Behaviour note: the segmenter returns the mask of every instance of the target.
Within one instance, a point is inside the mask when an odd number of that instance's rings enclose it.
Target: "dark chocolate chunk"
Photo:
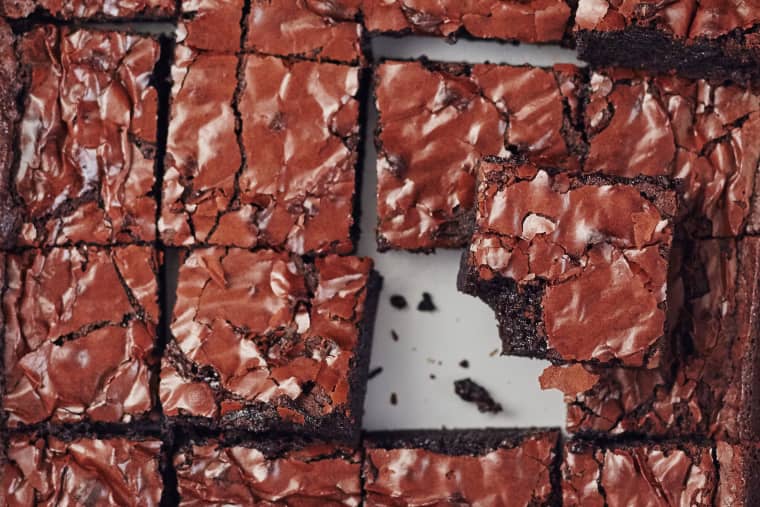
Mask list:
[[[494,400],[486,389],[469,378],[454,381],[455,393],[464,401],[476,404],[479,411],[485,413],[498,413],[503,411],[502,406]]]

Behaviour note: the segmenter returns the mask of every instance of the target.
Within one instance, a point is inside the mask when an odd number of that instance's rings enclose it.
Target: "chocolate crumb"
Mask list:
[[[416,310],[423,312],[434,312],[438,310],[432,299],[431,294],[427,292],[423,292],[422,299],[418,305]]]
[[[463,360],[459,362],[459,366],[466,369],[469,368],[470,365],[468,360],[464,359]]]
[[[436,375],[431,373],[429,376],[431,380],[432,379],[435,380],[436,379]]]
[[[390,403],[395,406],[398,402],[398,398],[396,393],[394,392],[392,392],[390,396]]]
[[[503,409],[501,404],[497,403],[486,389],[473,381],[469,378],[454,381],[455,392],[462,400],[476,404],[479,411],[483,413],[500,413]]]
[[[408,304],[404,296],[395,294],[390,297],[390,302],[393,307],[400,310],[407,308]]]
[[[391,330],[391,337],[393,340],[393,341],[397,342],[399,341],[399,337],[395,330]]]
[[[495,357],[499,353],[498,349],[494,349],[489,353],[489,357]]]
[[[383,371],[383,367],[376,367],[369,372],[368,376],[368,380],[370,380],[381,374]]]

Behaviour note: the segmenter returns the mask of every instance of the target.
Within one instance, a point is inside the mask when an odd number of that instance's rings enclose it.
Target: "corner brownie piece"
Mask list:
[[[613,65],[625,67],[643,68],[665,72],[675,70],[681,74],[697,78],[706,78],[747,80],[760,78],[760,7],[757,3],[737,0],[676,0],[665,2],[650,1],[628,2],[615,2],[608,0],[579,0],[575,20],[575,35],[580,56],[595,65]]]
[[[578,170],[584,149],[580,138],[578,97],[581,81],[580,70],[567,64],[548,69],[527,66],[443,64],[424,61],[390,61],[380,64],[375,76],[375,93],[379,118],[376,138],[378,186],[378,245],[381,250],[402,249],[417,251],[464,246],[471,231],[471,214],[474,203],[475,178],[474,170],[478,160],[485,155],[505,155],[508,148],[523,151],[533,162]]]
[[[161,441],[153,438],[116,437],[101,439],[90,437],[63,439],[53,436],[18,434],[10,437],[0,466],[0,503],[8,507],[39,505],[72,505],[90,506],[113,505],[143,507],[159,505],[163,491]]]
[[[242,56],[241,83],[236,84],[237,59],[233,56],[200,53],[179,45],[173,70],[174,86],[163,190],[162,214],[159,226],[163,240],[170,245],[212,245],[284,249],[297,253],[350,253],[354,248],[353,236],[359,125],[359,68],[350,66],[249,55]]]
[[[69,245],[79,243],[106,245],[155,239],[156,202],[153,194],[157,125],[157,91],[151,80],[160,52],[158,41],[148,37],[113,32],[77,30],[46,25],[36,28],[20,37],[18,44],[18,57],[25,77],[23,97],[24,109],[17,136],[18,165],[9,177],[6,166],[0,180],[7,179],[20,228],[12,234],[21,246]]]
[[[458,284],[461,291],[483,299],[496,312],[505,354],[544,358],[559,362],[581,362],[615,364],[636,367],[655,367],[667,349],[667,279],[674,220],[678,205],[676,193],[665,179],[630,179],[595,176],[573,176],[538,168],[530,163],[491,158],[483,160],[478,169],[476,224],[469,248],[463,255]]]
[[[16,47],[16,39],[9,25],[0,18],[0,249],[9,248],[15,241],[15,233],[20,224],[18,212],[10,191],[11,171],[15,156],[14,146],[18,130],[17,125],[19,118],[18,99],[21,88],[20,72]]]
[[[152,365],[157,363],[154,352],[158,316],[157,289],[158,253],[146,247],[128,246],[106,250],[93,247],[57,248],[47,252],[33,250],[7,255],[7,286],[3,296],[4,330],[4,386],[3,407],[10,428],[46,422],[59,423],[92,422],[129,422],[147,414],[155,407],[151,394]]]
[[[484,0],[465,2],[458,0],[363,0],[362,5],[364,20],[368,30],[375,33],[400,35],[414,33],[454,38],[461,34],[477,38],[534,43],[562,42],[567,39],[566,35],[570,27],[572,11],[569,3],[564,0]]]
[[[368,507],[392,505],[506,505],[515,506],[556,505],[559,500],[559,431],[535,429],[516,430],[486,429],[482,430],[441,430],[397,431],[370,433],[364,438],[365,456],[363,468],[365,503]]]
[[[356,437],[361,420],[379,280],[368,258],[329,256],[310,261],[269,250],[250,251],[217,247],[192,251],[181,263],[177,298],[171,330],[173,335],[163,360],[160,395],[164,412],[180,424],[188,422],[212,427],[286,431],[310,434],[349,441]]]
[[[212,440],[183,446],[173,458],[177,477],[180,506],[231,505],[292,505],[358,506],[361,502],[361,486],[360,479],[361,457],[359,452],[344,446],[290,437],[278,439],[255,439],[233,444]]]
[[[168,18],[175,14],[175,0],[31,0],[0,0],[0,15],[9,18],[24,18],[34,14],[50,16],[66,20],[82,20],[97,21],[135,19],[147,20]]]

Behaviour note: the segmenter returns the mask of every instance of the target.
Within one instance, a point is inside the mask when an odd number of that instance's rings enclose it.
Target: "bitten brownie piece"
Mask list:
[[[153,194],[157,120],[157,92],[151,81],[160,50],[158,42],[151,38],[112,32],[91,31],[41,26],[22,36],[18,42],[18,53],[25,78],[24,109],[17,138],[18,165],[9,178],[6,166],[0,180],[8,179],[20,226],[14,235],[20,246],[68,245],[82,242],[102,245],[155,240],[156,202]]]
[[[361,486],[360,479],[361,457],[359,452],[340,445],[306,441],[288,436],[287,440],[254,440],[236,444],[230,444],[213,441],[187,445],[180,449],[174,458],[180,501],[179,506],[232,505],[268,505],[272,502],[277,505],[292,505],[359,506],[361,498]]]
[[[581,441],[566,442],[562,472],[562,506],[600,506],[619,507],[637,505],[681,505],[713,507],[713,500],[719,487],[718,469],[713,458],[713,449],[707,445],[684,442],[663,443],[643,442],[631,442],[615,444],[604,444]]]
[[[702,80],[695,81],[669,76],[657,76],[621,69],[592,71],[587,92],[584,123],[589,146],[584,170],[619,176],[633,177],[642,174],[679,178],[685,181],[685,199],[691,218],[686,226],[695,236],[710,237],[737,236],[745,232],[760,232],[760,210],[755,202],[755,191],[760,182],[760,143],[755,142],[760,136],[760,94],[747,88],[729,84],[714,85]]]
[[[675,249],[674,270],[681,273],[679,282],[672,285],[671,293],[683,301],[676,326],[674,363],[665,363],[661,369],[648,371],[613,369],[602,371],[592,370],[588,373],[597,376],[591,387],[579,392],[568,385],[560,385],[568,403],[567,424],[570,432],[593,433],[643,433],[650,435],[677,437],[695,435],[732,441],[760,439],[760,380],[757,369],[760,346],[758,338],[758,293],[760,289],[760,237],[748,237],[737,240],[704,240]],[[583,371],[574,375],[587,375]]]
[[[580,122],[577,93],[581,86],[580,70],[569,64],[547,69],[526,66],[443,64],[424,61],[389,61],[379,65],[375,78],[375,92],[379,118],[376,138],[378,186],[378,245],[381,250],[399,249],[428,251],[438,247],[463,247],[471,232],[470,216],[474,203],[475,178],[474,169],[481,156],[506,154],[506,148],[524,152],[534,162],[569,169],[578,169],[584,149],[577,126]]]
[[[361,420],[374,318],[380,279],[372,270],[372,261],[366,258],[329,256],[306,262],[287,254],[264,250],[254,252],[216,247],[194,251],[181,263],[171,340],[163,361],[160,392],[164,412],[181,424],[188,421],[214,427],[238,427],[258,431],[271,430],[307,433],[349,441],[356,437]]]
[[[175,12],[175,0],[12,0],[0,0],[0,16],[11,18],[22,18],[35,14],[41,14],[67,20],[112,20],[141,19],[145,20],[171,17]]]
[[[100,506],[111,505],[142,507],[159,505],[163,488],[161,473],[161,441],[154,439],[134,439],[122,437],[99,439],[84,437],[68,440],[63,440],[52,436],[14,435],[8,440],[1,466],[0,479],[0,504],[9,507],[60,505]]]
[[[481,0],[465,2],[458,0],[362,0],[362,8],[367,29],[372,32],[398,34],[415,33],[453,38],[461,34],[477,38],[534,43],[560,42],[566,39],[571,17],[571,8],[565,0]]]
[[[579,0],[575,20],[575,36],[581,57],[596,65],[614,65],[663,71],[676,70],[681,74],[697,78],[735,79],[740,80],[760,78],[760,4],[754,1],[730,0],[691,0],[619,2],[608,0]]]
[[[350,253],[353,249],[355,181],[358,156],[359,68],[350,66],[249,55],[242,56],[242,84],[235,88],[237,57],[197,53],[184,46],[178,46],[173,71],[174,85],[163,192],[163,207],[159,227],[163,240],[171,245],[212,245],[285,249],[295,253]]]
[[[14,202],[9,188],[11,177],[11,170],[15,155],[14,142],[16,138],[19,115],[17,100],[21,89],[21,84],[16,47],[16,39],[10,27],[0,17],[0,249],[8,248],[14,243],[17,229],[20,225],[18,210]]]
[[[56,423],[91,422],[128,422],[150,411],[154,405],[150,392],[155,337],[159,311],[157,301],[157,275],[159,260],[156,252],[147,247],[129,246],[107,250],[95,248],[56,248],[46,254],[36,250],[7,255],[7,286],[3,298],[4,325],[4,390],[3,406],[10,427],[15,427],[49,421]]]
[[[461,291],[483,299],[496,313],[505,354],[545,358],[558,362],[612,363],[635,367],[653,367],[658,365],[667,346],[667,279],[674,218],[678,207],[676,193],[665,179],[631,179],[588,176],[571,177],[564,173],[553,174],[532,164],[498,159],[486,159],[479,165],[475,230],[468,251],[464,251],[458,284]]]
[[[363,468],[365,499],[366,506],[411,505],[502,505],[517,506],[556,505],[559,500],[559,431],[535,429],[516,430],[486,429],[482,430],[442,430],[398,431],[370,433],[364,439],[365,455]]]

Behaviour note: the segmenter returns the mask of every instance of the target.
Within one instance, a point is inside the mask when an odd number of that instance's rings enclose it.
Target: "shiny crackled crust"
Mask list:
[[[119,33],[68,29],[49,25],[33,29],[18,41],[20,62],[25,76],[24,111],[18,127],[17,143],[18,158],[11,182],[11,191],[21,223],[17,231],[17,244],[25,246],[68,245],[81,242],[104,245],[155,240],[156,203],[153,193],[157,126],[157,91],[152,82],[153,71],[160,53],[158,42],[150,38]]]
[[[2,462],[0,474],[0,503],[8,507],[67,505],[115,505],[141,507],[158,506],[161,498],[163,486],[160,470],[161,456],[161,441],[152,439],[132,440],[122,437],[103,439],[79,438],[65,441],[52,436],[42,437],[20,434],[9,438]]]
[[[230,504],[241,505],[252,505],[258,502],[274,502],[286,504],[300,504],[335,506],[358,506],[362,497],[360,478],[361,456],[358,452],[346,447],[317,442],[303,442],[289,437],[287,442],[258,441],[234,445],[224,444],[213,440],[185,446],[174,456],[174,466],[177,475],[179,503],[182,507]]]
[[[634,505],[684,505],[709,507],[714,505],[713,499],[718,487],[718,471],[713,458],[713,449],[708,446],[686,443],[656,443],[636,442],[609,446],[580,441],[571,441],[566,444],[562,472],[562,489],[563,505],[592,507],[599,506],[620,507]]]
[[[757,293],[760,286],[760,237],[735,240],[703,240],[682,249],[683,268],[674,268],[682,273],[680,282],[673,285],[674,290],[684,294],[679,324],[677,328],[675,360],[654,371],[614,370],[600,372],[596,385],[581,393],[566,391],[568,429],[573,432],[636,433],[674,437],[697,434],[731,441],[760,438],[760,417],[756,414],[759,394],[757,373],[758,325]]]
[[[365,498],[365,504],[369,506],[392,505],[426,505],[455,503],[469,505],[491,504],[498,505],[552,505],[556,503],[556,479],[559,432],[547,430],[503,431],[499,430],[447,430],[441,431],[394,431],[368,434],[364,440],[365,458],[363,467]]]
[[[365,24],[370,32],[401,34],[410,32],[419,34],[452,37],[463,34],[478,38],[505,40],[532,43],[560,42],[565,40],[571,17],[571,8],[565,0],[478,0],[466,2],[459,0],[363,0],[362,7]]]
[[[678,204],[675,193],[665,180],[639,178],[634,180],[594,176],[574,177],[539,169],[533,164],[490,159],[480,163],[475,229],[468,250],[463,256],[459,285],[461,290],[484,299],[496,311],[505,352],[566,362],[577,361],[611,363],[640,367],[657,367],[666,344],[667,278],[674,217]]]
[[[174,87],[163,190],[163,206],[159,227],[163,240],[172,245],[216,245],[245,247],[264,246],[299,253],[350,253],[354,247],[352,237],[359,125],[358,112],[359,68],[349,66],[248,55],[243,57],[240,88],[235,87],[237,60],[234,56],[200,54],[179,45],[173,71]]]
[[[377,285],[370,260],[365,258],[329,256],[306,264],[298,258],[268,250],[252,251],[218,248],[194,250],[182,263],[170,341],[162,366],[160,395],[164,413],[180,422],[190,418],[204,425],[317,433],[349,439],[354,436],[361,414]]]
[[[157,275],[159,260],[156,253],[147,247],[129,246],[105,250],[92,247],[54,249],[46,253],[34,250],[7,255],[7,287],[3,296],[4,330],[4,390],[3,407],[10,427],[15,427],[49,421],[55,423],[93,422],[128,422],[149,412],[154,407],[150,389],[156,332],[159,310],[157,300]]]
[[[507,148],[522,151],[535,162],[571,169],[578,169],[583,148],[577,128],[579,111],[577,94],[580,86],[580,73],[575,67],[566,65],[545,69],[526,66],[441,64],[424,61],[403,62],[389,61],[377,67],[375,89],[379,120],[376,142],[378,154],[378,244],[381,249],[429,250],[438,247],[459,247],[466,243],[470,231],[468,220],[474,204],[474,169],[481,156],[505,154]]]
[[[145,19],[168,18],[175,13],[175,0],[13,0],[0,0],[0,15],[10,18],[23,18],[37,13],[67,20],[102,20]]]

